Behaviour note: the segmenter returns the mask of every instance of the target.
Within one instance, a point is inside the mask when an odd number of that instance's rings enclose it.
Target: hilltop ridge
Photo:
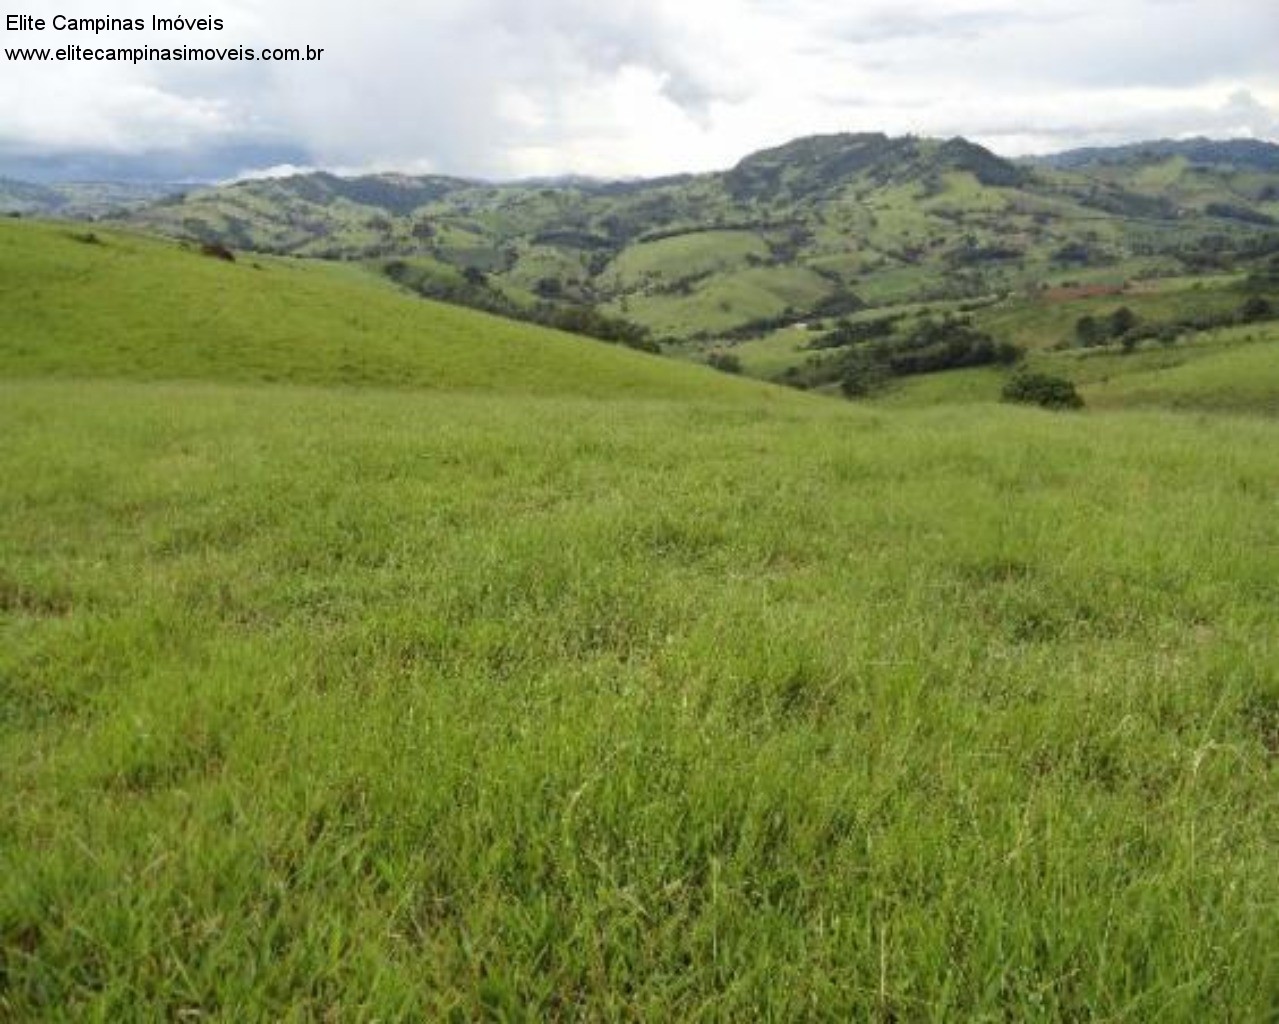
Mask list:
[[[1271,169],[1279,147],[1253,140],[1158,142],[1028,161],[1010,161],[969,140],[849,132],[801,138],[750,154],[728,170],[636,181],[555,180],[500,184],[439,175],[382,174],[348,177],[322,172],[249,180],[170,197],[120,215],[127,222],[158,233],[256,251],[365,262],[426,297],[556,323],[556,310],[589,309],[647,332],[653,344],[706,344],[765,335],[777,327],[903,304],[970,300],[1041,287],[1140,280],[1216,270],[1246,270],[1279,249],[1279,170]]]

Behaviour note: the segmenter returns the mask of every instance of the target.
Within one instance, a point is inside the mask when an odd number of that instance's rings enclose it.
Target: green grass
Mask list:
[[[816,273],[803,268],[778,266],[753,268],[717,275],[693,287],[688,295],[670,293],[636,294],[613,304],[610,309],[648,326],[659,336],[687,337],[695,334],[725,331],[757,320],[780,316],[785,310],[811,308],[832,291],[829,282]]]
[[[1196,279],[1177,278],[1166,282],[1139,282],[1122,293],[1059,300],[1045,295],[1018,295],[977,313],[973,319],[983,329],[1002,339],[1032,350],[1045,349],[1061,343],[1074,344],[1077,320],[1087,315],[1102,319],[1121,307],[1127,307],[1143,320],[1154,323],[1164,323],[1199,314],[1233,313],[1240,308],[1248,295],[1237,287],[1239,279],[1231,275]]]
[[[822,400],[415,302],[358,275],[297,265],[231,266],[124,236],[95,248],[26,226],[3,230],[0,488],[0,1016],[21,1019],[1268,1020],[1279,998],[1276,761],[1279,739],[1279,523],[1274,514],[1279,424],[1269,419],[1134,413],[1063,415],[984,405],[897,411]],[[329,349],[349,339],[417,368],[393,381],[342,371]],[[268,384],[235,337],[253,314],[290,320],[257,325],[280,379]],[[366,331],[342,320],[358,297]]]
[[[1269,324],[1210,331],[1167,347],[1149,341],[1133,353],[1122,353],[1120,349],[1032,353],[1025,363],[1029,369],[1066,377],[1078,385],[1088,405],[1100,409],[1158,408],[1239,415],[1279,416],[1279,325]],[[981,368],[931,374],[894,381],[873,400],[879,405],[899,408],[998,402],[1009,371]]]
[[[144,237],[98,230],[99,245],[77,241],[68,226],[0,222],[0,302],[5,322],[0,335],[0,374],[247,381],[527,393],[704,397],[716,392],[730,399],[786,400],[782,394],[673,364],[662,359],[433,302],[406,298],[402,292],[360,268],[247,256],[232,264]]]
[[[759,235],[743,231],[706,231],[633,245],[624,250],[605,272],[615,287],[628,290],[649,282],[671,282],[696,276],[745,267],[749,258],[766,259],[769,255],[768,247]]]
[[[819,336],[802,327],[787,327],[771,333],[761,338],[753,339],[732,346],[731,351],[740,358],[745,374],[763,379],[774,379],[792,365],[801,364],[814,353],[805,347]]]
[[[1147,406],[1279,416],[1279,328],[1275,325],[1220,331],[1206,341],[1161,353],[1147,352],[1149,365],[1122,366],[1123,356],[1114,356],[1087,369],[1081,376],[1091,385],[1084,390],[1087,401],[1101,408]],[[1098,371],[1099,367],[1116,368],[1116,360],[1120,361],[1118,373]]]
[[[881,394],[874,396],[875,404],[903,408],[922,408],[943,405],[965,405],[976,403],[999,401],[1001,390],[1009,371],[990,367],[980,367],[935,373],[891,381]]]

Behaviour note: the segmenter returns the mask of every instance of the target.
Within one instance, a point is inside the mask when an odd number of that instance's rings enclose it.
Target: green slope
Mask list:
[[[243,259],[235,265],[121,234],[86,245],[60,227],[0,225],[0,1019],[121,1020],[1267,1020],[1275,1006],[1279,835],[1279,614],[1279,422],[1156,412],[1065,415],[984,405],[902,412],[817,399],[408,299],[349,269]]]
[[[1155,407],[1279,416],[1279,326],[1273,324],[1218,332],[1198,344],[1174,352],[1151,353],[1148,361],[1115,356],[1074,375],[1083,382],[1085,398],[1097,408]]]
[[[355,267],[256,257],[229,263],[168,242],[94,228],[91,243],[80,228],[0,220],[0,374],[266,381],[599,396],[714,397],[736,401],[788,401],[782,392],[623,349],[408,296]]]

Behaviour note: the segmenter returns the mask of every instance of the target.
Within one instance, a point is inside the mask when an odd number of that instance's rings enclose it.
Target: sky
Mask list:
[[[222,33],[138,33],[0,32],[0,46],[323,46],[322,60],[308,63],[27,63],[0,57],[0,175],[32,179],[213,180],[315,167],[351,173],[384,170],[504,179],[567,174],[632,177],[729,167],[750,152],[809,134],[846,131],[969,137],[1008,157],[1165,137],[1201,135],[1279,140],[1279,3],[1273,0],[921,0],[910,2],[786,0],[206,0],[196,8],[161,0],[7,0],[0,13],[83,17],[218,16],[227,24]]]

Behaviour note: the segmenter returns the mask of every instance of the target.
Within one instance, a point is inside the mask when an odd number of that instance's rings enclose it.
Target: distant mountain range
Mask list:
[[[578,178],[496,184],[440,176],[303,174],[179,192],[154,185],[152,194],[94,185],[84,194],[0,184],[0,208],[75,216],[123,206],[116,216],[148,230],[251,250],[369,262],[402,285],[431,296],[517,316],[546,306],[583,307],[636,322],[661,341],[751,335],[789,323],[900,303],[968,299],[1064,281],[1164,276],[1243,266],[1279,251],[1279,146],[1254,140],[1155,142],[1012,162],[962,138],[943,140],[864,133],[808,137],[748,156],[728,171],[649,180],[604,182]]]
[[[1100,166],[1159,162],[1179,157],[1193,164],[1279,172],[1279,145],[1254,139],[1212,140],[1204,137],[1185,140],[1162,140],[1102,148],[1085,148],[1034,158],[1029,163],[1064,169],[1081,169]]]
[[[11,213],[79,218],[91,218],[147,205],[159,199],[180,193],[191,186],[156,184],[139,184],[108,182],[94,182],[39,184],[0,178],[0,213]]]

